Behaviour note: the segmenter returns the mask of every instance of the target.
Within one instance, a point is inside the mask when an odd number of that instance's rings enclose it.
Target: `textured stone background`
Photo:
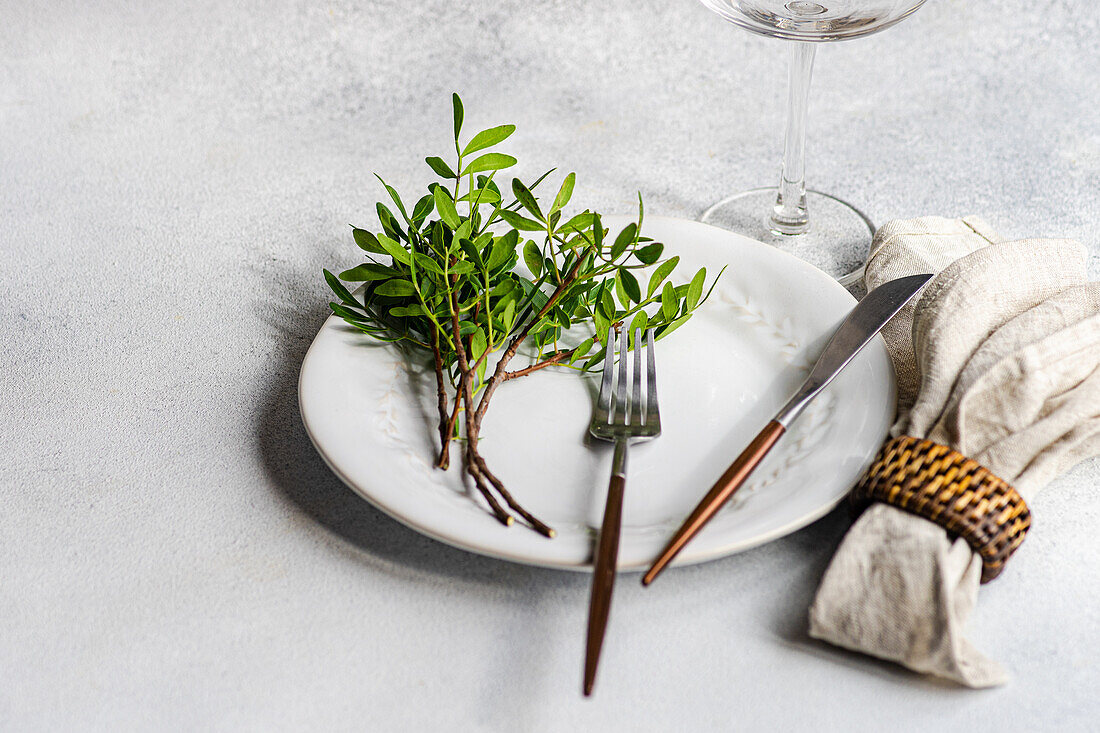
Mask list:
[[[470,128],[512,120],[525,175],[552,164],[578,171],[577,198],[608,211],[626,209],[640,189],[653,213],[691,217],[729,191],[771,182],[777,167],[785,55],[782,45],[726,26],[695,2],[298,2],[9,2],[0,25],[0,340],[0,727],[10,730],[121,729],[593,730],[818,729],[1094,729],[1099,712],[1100,465],[1082,465],[1036,501],[1037,528],[1003,580],[982,590],[972,639],[1015,672],[1013,685],[993,692],[962,691],[808,641],[803,623],[810,595],[848,520],[839,511],[800,533],[742,555],[673,573],[645,596],[634,581],[621,584],[596,699],[579,697],[588,578],[493,561],[442,546],[401,527],[353,496],[324,467],[303,433],[296,410],[297,367],[326,310],[320,268],[354,261],[346,223],[371,222],[377,170],[402,189],[426,183],[425,153],[446,148],[449,91],[464,94]],[[811,108],[810,183],[858,202],[874,218],[979,213],[1009,236],[1071,236],[1086,242],[1100,271],[1100,115],[1094,85],[1100,23],[1091,3],[933,0],[912,18],[880,36],[821,49]]]

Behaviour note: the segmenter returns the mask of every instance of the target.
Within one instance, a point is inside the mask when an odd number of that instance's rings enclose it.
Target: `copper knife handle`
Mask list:
[[[643,585],[649,585],[682,549],[709,521],[743,484],[785,431],[785,426],[772,419],[717,481],[678,530],[663,551],[642,578]]]
[[[611,475],[603,521],[598,540],[589,612],[584,679],[584,695],[591,696],[608,619],[616,572],[625,486],[625,476]]]

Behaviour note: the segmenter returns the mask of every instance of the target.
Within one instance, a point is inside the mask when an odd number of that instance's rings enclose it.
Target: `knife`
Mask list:
[[[833,335],[802,385],[788,402],[764,428],[718,480],[678,530],[642,579],[642,584],[648,586],[682,549],[709,521],[743,484],[792,423],[806,407],[852,360],[926,283],[933,275],[921,274],[904,277],[887,282],[870,292],[848,315]]]

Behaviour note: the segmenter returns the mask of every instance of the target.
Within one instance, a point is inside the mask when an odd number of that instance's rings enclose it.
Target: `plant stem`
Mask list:
[[[489,401],[499,386],[505,379],[506,366],[515,355],[520,345],[527,336],[534,325],[541,318],[552,308],[574,281],[582,261],[579,257],[577,262],[555,290],[546,303],[535,316],[531,318],[520,332],[511,342],[498,362],[493,374],[486,383],[484,391],[474,411],[474,419],[479,426],[488,405]],[[472,408],[473,402],[467,402],[468,411]]]
[[[556,536],[556,531],[538,519],[516,502],[504,485],[488,468],[483,458],[475,452],[474,457],[479,470],[493,485],[511,508],[532,526],[538,532],[549,538]]]
[[[503,525],[510,526],[515,519],[504,509],[489,490],[477,469],[476,458],[477,427],[473,423],[469,409],[466,410],[467,436],[465,466],[467,471],[490,506],[495,516]],[[453,288],[450,294],[452,315],[453,337],[461,375],[460,378],[459,393],[468,405],[473,404],[471,382],[472,377],[466,355],[466,351],[461,338],[456,297]]]
[[[498,478],[490,471],[477,449],[483,410],[477,415],[469,406],[474,404],[472,385],[476,367],[472,368],[468,361],[466,350],[459,333],[456,294],[452,291],[450,295],[456,353],[461,374],[459,389],[461,397],[468,407],[465,416],[466,433],[465,464],[467,472],[489,504],[499,521],[510,527],[515,519],[503,509],[489,490],[486,480],[492,485],[509,506],[537,531],[550,539],[555,536],[554,530],[536,518],[518,503]],[[480,404],[488,405],[483,396]]]
[[[557,351],[542,361],[528,367],[517,370],[505,372],[502,378],[505,381],[521,377],[542,369],[567,360],[575,353],[575,349]]]
[[[449,464],[449,443],[453,438],[457,421],[458,414],[463,403],[461,392],[456,392],[453,408],[449,417],[445,418],[445,432],[448,437],[437,463],[437,467],[445,470]]]
[[[479,458],[474,448],[473,450],[468,442],[465,461],[467,473],[471,476],[478,489],[490,504],[495,514],[500,521],[507,526],[511,526],[514,522],[514,518],[503,509],[491,492],[481,472],[477,462]]]
[[[436,466],[445,471],[449,465],[449,447],[453,430],[448,430],[448,420],[447,397],[445,385],[444,365],[439,347],[438,334],[433,331],[431,343],[431,349],[433,354],[437,391],[437,404],[439,415],[439,425],[441,448]]]

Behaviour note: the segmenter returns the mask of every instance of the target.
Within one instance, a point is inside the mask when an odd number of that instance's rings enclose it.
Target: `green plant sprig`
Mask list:
[[[660,340],[682,326],[709,296],[717,277],[707,287],[704,267],[686,283],[674,284],[671,279],[680,258],[662,258],[664,245],[640,234],[645,212],[639,196],[638,217],[611,238],[599,213],[586,209],[566,216],[575,185],[575,173],[566,174],[549,204],[534,193],[554,170],[547,171],[529,186],[513,177],[509,203],[494,180],[499,172],[517,164],[513,156],[491,150],[515,132],[515,125],[502,125],[480,131],[463,144],[461,139],[464,111],[459,95],[452,95],[455,158],[453,166],[439,156],[428,156],[426,163],[438,177],[409,210],[394,188],[378,177],[397,213],[380,201],[376,206],[381,232],[353,227],[353,239],[366,256],[366,261],[335,276],[325,269],[325,279],[339,300],[330,304],[334,313],[371,338],[431,352],[436,379],[441,449],[435,465],[446,470],[461,413],[465,430],[464,467],[496,517],[507,526],[514,522],[512,511],[541,533],[552,538],[554,531],[523,508],[488,467],[477,449],[482,420],[496,391],[504,383],[555,365],[586,371],[601,368],[609,329],[627,327],[630,335],[652,327]],[[508,368],[522,346],[534,353],[529,366]],[[565,348],[561,339],[567,332],[586,336],[577,346]],[[341,282],[364,283],[357,296]],[[488,372],[489,356],[500,354],[492,371]]]

